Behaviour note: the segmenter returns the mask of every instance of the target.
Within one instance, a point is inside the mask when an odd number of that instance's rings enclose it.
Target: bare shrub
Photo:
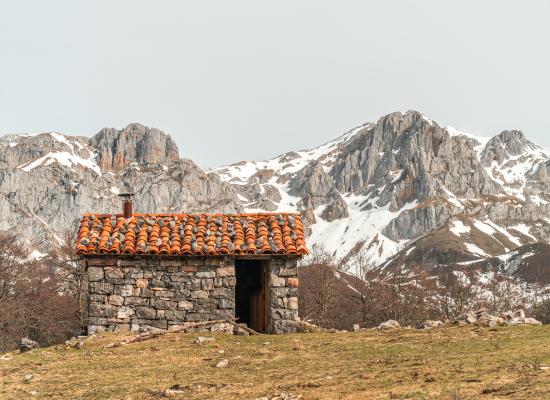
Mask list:
[[[20,339],[25,336],[37,341],[42,345],[57,343],[66,339],[79,327],[74,311],[75,307],[74,298],[59,293],[60,284],[53,270],[47,266],[44,262],[30,259],[27,251],[18,241],[16,236],[0,232],[0,351],[11,349],[17,346]]]
[[[58,283],[57,291],[65,296],[73,299],[74,308],[73,312],[81,327],[84,328],[85,324],[87,305],[87,274],[84,261],[75,253],[74,239],[76,236],[75,232],[69,230],[65,234],[65,241],[57,247],[54,247],[42,261],[49,267],[55,275]]]

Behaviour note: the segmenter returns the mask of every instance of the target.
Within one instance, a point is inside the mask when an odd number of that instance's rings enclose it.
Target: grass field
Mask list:
[[[103,334],[86,341],[81,349],[64,346],[36,350],[21,355],[11,354],[0,356],[0,399],[160,399],[164,398],[199,399],[255,399],[285,393],[289,398],[317,399],[550,399],[550,326],[520,326],[494,329],[463,327],[456,327],[428,331],[406,330],[382,333],[372,330],[353,333],[328,333],[246,337],[202,334],[216,339],[212,343],[194,344],[197,334],[167,334],[160,338],[110,349],[103,348],[106,344],[122,339],[125,335]],[[214,366],[224,358],[230,363],[225,369]],[[165,391],[176,385],[177,391]]]

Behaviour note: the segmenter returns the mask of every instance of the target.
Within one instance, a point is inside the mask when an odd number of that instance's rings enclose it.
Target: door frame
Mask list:
[[[237,268],[237,262],[240,260],[246,262],[255,261],[259,262],[260,274],[260,283],[262,286],[263,299],[262,302],[263,306],[263,310],[264,324],[262,333],[271,333],[271,324],[270,301],[270,290],[271,286],[270,271],[271,262],[270,258],[266,257],[258,258],[254,257],[235,257],[235,268]],[[239,285],[238,280],[235,285]]]

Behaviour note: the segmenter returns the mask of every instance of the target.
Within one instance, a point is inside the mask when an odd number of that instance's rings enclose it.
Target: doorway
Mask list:
[[[235,315],[238,323],[246,323],[248,327],[259,332],[267,332],[267,276],[267,261],[261,260],[255,260],[237,259],[235,263],[236,282],[235,295]]]

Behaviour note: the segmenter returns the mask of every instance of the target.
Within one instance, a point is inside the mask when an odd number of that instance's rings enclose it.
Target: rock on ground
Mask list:
[[[38,343],[37,342],[25,337],[21,339],[19,347],[21,353],[30,351],[30,350],[39,348],[40,347]]]
[[[436,327],[443,326],[444,324],[442,321],[438,320],[426,320],[417,326],[418,329],[431,329]]]
[[[390,330],[397,329],[401,327],[399,323],[397,321],[393,320],[388,320],[388,321],[381,323],[378,327],[379,330]]]

